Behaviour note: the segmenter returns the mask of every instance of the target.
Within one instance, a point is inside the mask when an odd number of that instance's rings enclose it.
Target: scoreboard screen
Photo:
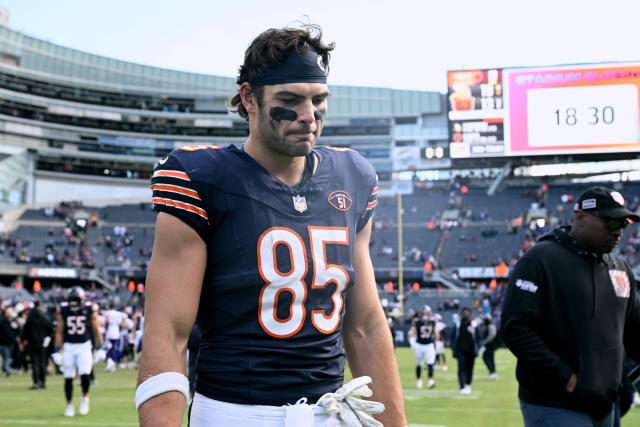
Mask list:
[[[640,120],[640,63],[614,63],[535,68],[523,68],[465,71],[452,71],[448,72],[449,88],[449,119],[450,153],[452,158],[627,152],[640,152],[639,124]]]

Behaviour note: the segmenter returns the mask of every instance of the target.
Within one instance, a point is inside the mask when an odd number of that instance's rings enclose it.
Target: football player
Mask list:
[[[91,302],[85,302],[85,293],[82,287],[74,286],[70,291],[66,302],[62,302],[58,308],[55,341],[56,350],[52,357],[58,365],[61,361],[65,380],[64,387],[67,405],[64,415],[68,417],[74,417],[75,411],[72,397],[73,393],[73,380],[77,371],[80,376],[82,391],[78,413],[85,416],[89,411],[89,401],[90,375],[93,363],[92,336],[95,340],[98,351],[102,348],[103,341],[99,332],[96,314],[93,309]],[[61,346],[63,351],[62,355],[58,352]]]
[[[445,344],[445,337],[447,333],[447,324],[442,320],[442,316],[437,313],[433,316],[436,323],[437,339],[435,342],[436,358],[436,368],[441,370],[447,371],[448,369],[446,361]]]
[[[249,122],[249,137],[242,147],[189,146],[178,148],[158,162],[151,181],[157,218],[153,251],[146,282],[145,329],[136,400],[141,426],[180,425],[190,387],[185,373],[187,339],[197,316],[202,335],[197,364],[196,390],[190,412],[191,427],[214,425],[255,426],[259,420],[268,420],[270,426],[375,426],[398,427],[407,425],[391,335],[377,293],[369,249],[372,213],[377,201],[377,179],[373,167],[355,151],[314,147],[324,122],[330,93],[326,81],[331,45],[323,44],[319,26],[301,28],[270,29],[261,34],[248,46],[238,79],[239,91],[230,101],[230,106]],[[355,379],[343,386],[345,353]],[[371,378],[374,398],[385,404],[353,398],[355,394],[371,397]],[[367,414],[382,412],[376,421]]]
[[[410,340],[415,340],[414,350],[416,359],[416,388],[423,388],[423,383],[421,378],[422,368],[423,364],[428,370],[428,388],[431,389],[435,387],[434,374],[434,368],[436,352],[435,351],[435,341],[439,340],[439,336],[431,308],[427,304],[422,311],[421,316],[412,326],[409,332]]]
[[[134,328],[133,326],[134,334],[134,350],[137,356],[136,359],[138,362],[141,354],[141,346],[142,338],[144,327],[144,314],[142,306],[136,306],[133,317],[134,323]]]
[[[123,350],[123,343],[121,333],[121,329],[125,328],[127,315],[123,312],[117,309],[114,302],[109,303],[109,309],[104,312],[106,327],[105,337],[109,345],[106,357],[107,357],[107,361],[105,370],[109,372],[115,371],[117,366],[119,366],[121,362]]]

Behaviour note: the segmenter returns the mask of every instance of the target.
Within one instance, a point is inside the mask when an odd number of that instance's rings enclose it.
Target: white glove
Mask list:
[[[479,350],[479,354],[485,353],[483,352],[487,349],[486,348],[485,346],[481,346]]]
[[[409,337],[409,340],[410,348],[415,351],[417,342],[416,343],[416,338],[414,335],[413,337]]]
[[[341,387],[333,393],[327,393],[318,400],[317,405],[323,407],[331,414],[338,414],[345,427],[383,427],[383,424],[371,417],[367,413],[377,414],[383,412],[385,408],[382,403],[354,398],[352,395],[360,395],[364,397],[369,397],[374,394],[367,385],[371,383],[371,378],[367,376],[363,376],[354,379]]]
[[[60,366],[62,365],[62,356],[60,352],[55,352],[51,354],[51,357],[55,365]]]
[[[104,349],[100,348],[101,349],[96,350],[94,354],[94,358],[93,363],[96,364],[102,362],[106,360],[106,353]]]

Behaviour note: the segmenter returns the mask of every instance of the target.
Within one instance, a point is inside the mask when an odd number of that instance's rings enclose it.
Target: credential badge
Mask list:
[[[293,199],[294,209],[299,212],[302,213],[306,211],[307,209],[307,205],[305,197],[297,195],[292,198]]]

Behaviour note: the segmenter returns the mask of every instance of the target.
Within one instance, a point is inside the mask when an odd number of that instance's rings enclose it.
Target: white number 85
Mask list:
[[[307,273],[307,255],[304,243],[299,234],[289,228],[273,227],[264,232],[258,242],[258,263],[261,276],[265,282],[260,294],[259,307],[259,321],[264,331],[273,337],[284,338],[293,336],[302,328],[306,316],[304,304],[307,296],[307,290],[304,278]],[[313,272],[312,289],[324,288],[331,282],[335,283],[336,288],[331,297],[334,304],[333,311],[327,316],[324,310],[313,310],[311,316],[312,324],[322,333],[329,334],[337,328],[343,304],[342,293],[345,289],[349,279],[346,270],[338,265],[326,263],[325,245],[332,244],[349,245],[348,229],[340,227],[316,227],[308,226],[313,264]],[[276,249],[279,244],[287,245],[291,259],[291,270],[287,272],[278,271],[276,259]],[[278,298],[283,290],[293,294],[288,318],[282,319],[277,316]]]

